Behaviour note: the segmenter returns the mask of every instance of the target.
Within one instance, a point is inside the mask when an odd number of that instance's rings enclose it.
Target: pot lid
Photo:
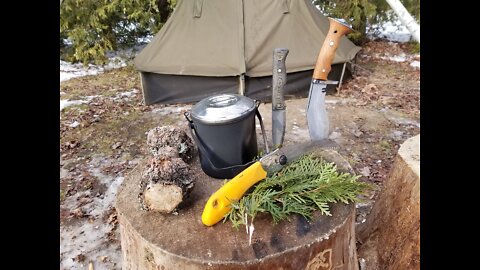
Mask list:
[[[191,115],[194,118],[206,124],[217,124],[231,122],[250,114],[256,107],[255,101],[252,99],[244,96],[233,94],[222,94],[219,95],[208,97],[200,101],[193,106]]]

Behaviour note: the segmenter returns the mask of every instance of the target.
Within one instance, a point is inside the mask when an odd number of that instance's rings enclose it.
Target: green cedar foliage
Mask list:
[[[171,13],[176,1],[158,0],[63,0],[60,4],[60,57],[67,61],[76,62],[80,61],[86,64],[92,60],[98,64],[106,63],[106,51],[115,50],[137,44],[138,39],[146,36],[155,34],[161,27]],[[64,44],[67,38],[70,44]]]
[[[327,162],[322,159],[313,157],[312,155],[306,155],[269,177],[252,187],[251,192],[242,197],[239,201],[231,201],[231,210],[225,217],[224,222],[229,219],[235,228],[242,224],[246,225],[249,219],[252,223],[257,214],[262,213],[268,213],[272,216],[274,223],[287,218],[294,213],[301,215],[308,219],[311,219],[314,211],[318,210],[324,215],[331,215],[329,208],[329,203],[335,203],[339,202],[346,203],[359,201],[357,195],[361,194],[371,187],[369,184],[357,181],[360,176],[355,176],[348,173],[344,173],[338,172],[335,164]]]

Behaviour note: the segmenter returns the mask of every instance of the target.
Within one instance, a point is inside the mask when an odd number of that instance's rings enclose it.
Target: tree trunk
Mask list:
[[[358,270],[355,241],[355,205],[339,203],[331,205],[332,216],[321,216],[318,211],[310,223],[300,216],[292,216],[290,221],[284,221],[274,225],[270,216],[258,215],[254,222],[255,229],[251,246],[244,227],[235,230],[229,222],[219,223],[211,227],[204,226],[201,221],[202,210],[209,196],[221,186],[223,182],[206,176],[201,170],[197,159],[191,166],[192,176],[197,181],[189,197],[182,204],[177,215],[169,214],[167,215],[140,210],[140,204],[134,199],[140,188],[138,184],[145,162],[136,168],[127,176],[118,193],[116,205],[120,228],[124,270],[157,269],[268,269],[326,269],[330,270],[335,269]],[[316,153],[330,161],[334,161],[341,171],[352,171],[350,165],[334,150],[323,150]]]
[[[392,8],[401,21],[407,28],[417,42],[420,43],[420,28],[413,17],[412,17],[403,5],[399,0],[386,0],[387,2]]]
[[[419,150],[420,134],[405,141],[401,146],[389,176],[385,183],[384,189],[375,203],[365,222],[357,227],[358,231],[358,238],[362,244],[359,248],[360,265],[370,270],[409,269],[420,269],[420,167],[420,154]]]

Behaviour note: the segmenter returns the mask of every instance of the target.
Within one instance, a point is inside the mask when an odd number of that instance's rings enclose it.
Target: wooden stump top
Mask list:
[[[182,204],[178,214],[162,214],[140,210],[140,204],[138,199],[140,178],[146,164],[143,160],[126,178],[118,191],[116,207],[119,216],[133,228],[142,237],[147,241],[168,253],[194,261],[223,263],[236,262],[252,263],[264,257],[276,255],[292,250],[307,247],[318,241],[328,241],[330,235],[343,225],[355,210],[354,203],[348,205],[341,203],[331,204],[331,210],[332,216],[323,216],[316,211],[313,221],[307,222],[302,216],[292,216],[290,221],[283,221],[275,225],[270,215],[258,215],[254,222],[255,229],[253,234],[252,245],[249,245],[249,241],[245,226],[240,226],[238,230],[232,227],[231,221],[220,222],[211,227],[204,226],[201,221],[201,216],[204,206],[210,195],[222,185],[222,180],[210,178],[202,172],[197,158],[192,165],[192,169],[196,183],[190,195]],[[336,152],[332,150],[319,150],[314,153],[327,160],[335,162],[341,171],[353,171],[350,165]]]

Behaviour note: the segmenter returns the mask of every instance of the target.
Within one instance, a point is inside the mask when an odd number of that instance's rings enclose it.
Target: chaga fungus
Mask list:
[[[141,191],[139,198],[143,209],[164,213],[170,213],[177,209],[179,205],[190,192],[194,185],[189,166],[186,162],[190,161],[194,155],[194,149],[193,142],[183,129],[172,126],[164,126],[151,129],[147,134],[147,143],[153,156],[142,175],[141,184]]]
[[[195,149],[191,138],[187,134],[185,130],[174,126],[163,126],[151,129],[147,134],[147,144],[151,153],[156,157],[164,156],[163,155],[161,150],[165,150],[165,147],[170,147],[176,150],[178,157],[182,158],[184,162],[189,162],[194,156]]]

